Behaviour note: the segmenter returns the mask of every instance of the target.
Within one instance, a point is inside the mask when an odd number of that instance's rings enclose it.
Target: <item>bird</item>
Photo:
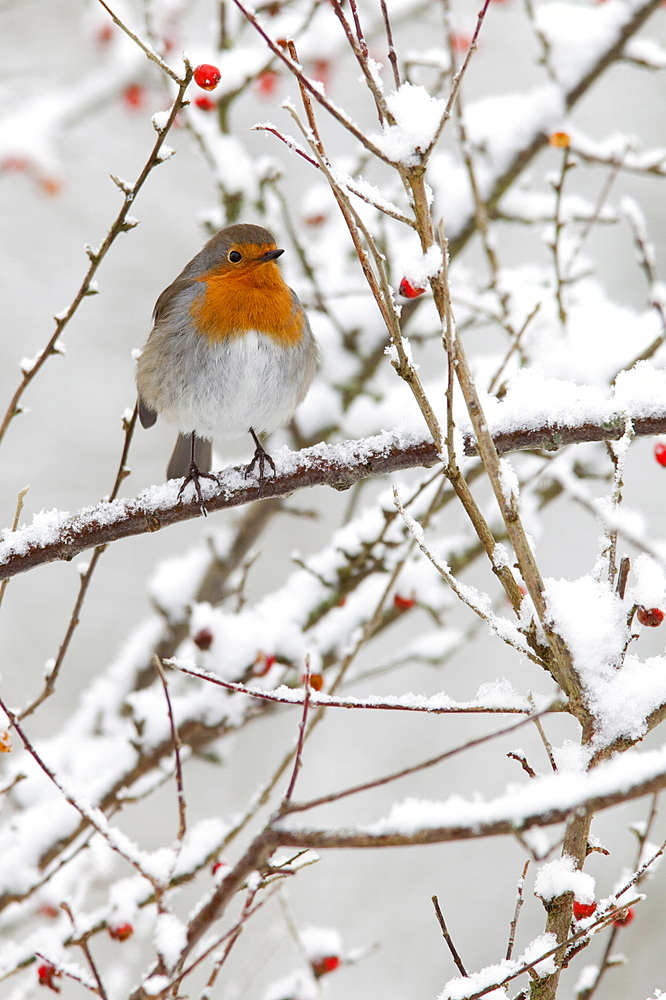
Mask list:
[[[307,394],[318,365],[318,348],[305,312],[295,292],[285,283],[276,260],[283,254],[271,233],[259,225],[240,223],[227,226],[214,235],[158,298],[154,308],[152,330],[137,362],[136,376],[139,418],[144,429],[153,426],[159,416],[178,429],[178,437],[167,470],[167,479],[184,478],[178,497],[191,482],[204,514],[200,478],[217,479],[211,474],[212,438],[230,439],[249,432],[255,444],[254,456],[245,471],[248,476],[256,469],[262,479],[268,466],[275,475],[275,464],[258,437],[286,424]]]

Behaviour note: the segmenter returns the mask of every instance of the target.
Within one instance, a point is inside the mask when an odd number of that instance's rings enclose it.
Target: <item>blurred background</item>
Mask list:
[[[20,361],[34,357],[53,331],[53,316],[68,306],[88,266],[84,245],[99,246],[122,201],[108,174],[134,180],[155,140],[150,116],[169,105],[158,72],[129,43],[111,66],[101,33],[109,20],[96,5],[70,0],[1,0],[0,5],[0,171],[1,267],[0,405],[3,411],[20,379]],[[203,224],[218,204],[210,169],[186,129],[175,129],[167,140],[177,154],[153,172],[132,209],[141,224],[117,240],[97,274],[98,295],[85,300],[65,332],[63,356],[51,359],[29,388],[0,455],[1,522],[11,525],[18,491],[29,484],[22,520],[48,509],[76,511],[105,497],[112,485],[122,446],[122,416],[135,402],[133,351],[146,341],[155,299],[208,237]],[[455,973],[429,901],[437,893],[454,939],[470,971],[495,962],[504,952],[525,852],[519,842],[491,840],[404,850],[331,852],[283,889],[295,924],[339,927],[345,947],[369,953],[326,980],[328,997],[433,998]],[[56,693],[29,722],[32,738],[57,736],[86,687],[117,656],[131,630],[154,612],[146,583],[160,562],[217,533],[238,514],[223,513],[110,546],[95,575]],[[426,717],[397,713],[330,713],[307,749],[298,795],[305,799],[403,766],[500,726],[499,718]],[[43,567],[10,583],[0,614],[0,656],[3,697],[18,707],[38,692],[47,662],[57,652],[77,592],[77,562]],[[295,737],[298,711],[279,712],[224,746],[228,765],[221,769],[201,761],[189,765],[185,783],[193,816],[237,814]],[[491,772],[487,749],[463,755],[441,772],[427,772],[316,814],[337,824],[373,821],[394,797],[480,793],[489,797],[524,775],[505,753],[520,747],[545,770],[544,752],[531,730],[495,742]],[[472,697],[481,683],[507,676],[515,689],[550,693],[549,681],[488,637],[456,654],[443,670],[417,664],[354,685],[355,694],[447,693],[460,699]],[[608,72],[572,115],[575,127],[599,140],[620,130],[651,149],[666,145],[663,75],[620,65]],[[462,88],[467,102],[494,92],[527,91],[543,76],[519,0],[494,1],[483,29],[480,52]],[[313,169],[272,137],[250,129],[268,118],[289,133],[294,125],[279,105],[288,97],[299,103],[294,83],[282,75],[249,90],[233,107],[234,132],[252,158],[273,157],[296,223],[302,226]],[[345,517],[350,497],[319,489],[294,497],[294,505],[315,509],[317,518],[280,519],[261,540],[261,554],[247,580],[250,601],[284,583],[293,568],[293,555],[314,553]],[[215,997],[256,999],[301,962],[282,908],[275,901],[256,917],[234,952]],[[666,987],[661,941],[666,905],[659,884],[619,943],[631,961],[609,974],[599,996],[640,999]],[[598,532],[586,512],[560,500],[549,509],[537,550],[544,575],[574,577],[589,571],[598,551]],[[586,247],[601,281],[618,303],[639,312],[646,308],[647,292],[626,225],[598,227]],[[593,830],[612,854],[591,859],[589,867],[603,896],[633,864],[636,842],[629,825],[647,815],[643,801],[599,815]],[[638,509],[655,538],[662,537],[666,471],[653,461],[651,440],[633,443],[624,484],[627,508]],[[174,433],[160,421],[149,433],[139,429],[134,438],[123,496],[162,481]],[[215,61],[219,5],[201,0],[178,10],[180,38],[193,62]],[[165,824],[177,825],[174,790],[168,786],[123,819],[123,827],[147,849],[163,844]],[[656,244],[658,273],[663,273],[665,205],[660,178],[625,174],[617,179],[613,202],[625,194],[640,200]],[[358,69],[333,50],[320,55],[329,62],[329,93],[368,129],[376,127],[353,102]],[[401,24],[401,45],[419,45],[442,25],[440,4],[428,2]],[[419,611],[375,643],[370,669],[426,626]],[[139,943],[98,942],[102,963],[118,963],[117,986],[139,959]],[[519,930],[518,952],[543,925],[543,906],[528,893]],[[285,233],[276,233],[288,279],[307,304],[308,290]],[[527,236],[517,226],[500,231],[503,260],[522,260]],[[530,179],[540,188],[558,163],[548,150],[530,167]],[[556,743],[578,738],[572,722],[549,719],[548,736]],[[472,331],[468,348],[475,358],[495,349],[492,333]],[[221,464],[249,458],[247,440],[224,445]],[[593,202],[600,178],[582,169],[574,182]],[[478,4],[456,5],[461,32],[473,29]],[[664,637],[658,631],[641,639],[641,654],[663,654]],[[664,12],[657,11],[644,34],[665,40]],[[10,145],[23,121],[29,166]],[[480,267],[480,249],[471,245],[458,267]],[[579,968],[564,979],[561,996],[572,997]],[[138,29],[141,7],[116,8]],[[377,482],[362,495],[365,503],[390,484]],[[63,1000],[82,995],[81,987],[63,984]],[[465,629],[470,618],[457,608],[450,620]],[[595,943],[582,964],[598,959],[602,942]],[[49,125],[62,112],[63,127],[50,136]],[[285,432],[276,433],[274,447],[288,440]],[[561,830],[546,832],[554,844]],[[335,153],[344,158],[344,137]]]

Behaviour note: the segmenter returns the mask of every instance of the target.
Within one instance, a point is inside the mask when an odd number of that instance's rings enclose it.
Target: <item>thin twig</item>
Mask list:
[[[621,560],[617,578],[616,589],[616,593],[621,600],[624,600],[627,582],[630,571],[631,561],[628,556],[624,556]]]
[[[391,67],[396,91],[401,85],[400,75],[398,62],[387,5],[387,0],[380,0],[381,11],[386,35],[388,51],[388,57]]]
[[[18,492],[14,516],[10,531],[12,532],[16,532],[20,521],[20,517],[22,512],[25,498],[29,490],[29,486],[25,486]],[[9,582],[9,577],[0,583],[0,606]]]
[[[435,911],[436,916],[444,938],[451,953],[454,963],[463,977],[467,977],[467,973],[457,950],[454,944],[447,927],[445,921],[437,896],[433,895],[431,898]]]
[[[75,632],[80,622],[81,611],[93,576],[100,558],[106,550],[106,544],[95,547],[89,564],[81,571],[78,592],[64,636],[55,659],[46,677],[42,691],[20,714],[19,718],[24,719],[31,715],[45,700],[53,694],[64,660]],[[138,408],[136,404],[131,418],[125,422],[123,446],[115,479],[111,492],[106,502],[113,503],[117,496],[122,483],[129,473],[127,462],[129,449],[135,428],[138,414]]]
[[[183,841],[187,829],[186,816],[186,801],[184,789],[181,755],[181,742],[175,722],[166,676],[161,662],[158,656],[154,655],[152,659],[153,666],[162,684],[166,702],[172,741],[173,745],[179,816],[179,827],[177,837],[178,842]]]
[[[339,682],[334,682],[329,689],[331,693],[311,692],[309,696],[310,707],[320,709],[334,708],[347,709],[362,709],[384,711],[401,711],[432,714],[529,714],[529,709],[520,707],[509,707],[495,708],[479,703],[464,703],[460,705],[442,706],[435,704],[414,704],[410,696],[403,703],[394,699],[366,698],[349,698],[333,697],[333,691],[339,686]],[[235,692],[266,702],[295,706],[303,704],[303,696],[293,689],[282,686],[271,691],[247,686],[241,683],[228,681],[202,668],[191,666],[176,659],[168,659],[165,664],[181,672]],[[395,570],[382,594],[381,607],[385,602],[385,598],[393,590],[395,583]],[[380,614],[371,616],[370,635],[374,631]]]
[[[350,8],[354,22],[356,37],[352,31],[351,26],[345,16],[341,0],[331,0],[333,10],[343,28],[349,45],[362,71],[366,86],[373,98],[380,123],[396,124],[391,114],[383,94],[375,79],[369,64],[369,56],[367,44],[364,37],[360,21],[356,0],[349,0]]]
[[[314,84],[303,71],[300,64],[296,62],[269,36],[250,9],[244,6],[241,0],[233,0],[243,15],[259,34],[271,50],[285,65],[296,78],[299,83],[322,107],[366,148],[368,152],[382,161],[390,164],[392,162],[347,115],[327,98],[319,86]]]
[[[86,935],[79,936],[77,932],[77,928],[73,913],[67,902],[63,901],[60,905],[62,910],[66,913],[70,920],[74,934],[76,937],[75,943],[80,947],[84,955],[96,982],[101,1000],[108,1000],[107,994],[102,979],[92,955],[88,943],[88,939]]]
[[[561,237],[565,224],[562,219],[562,203],[565,179],[568,171],[573,165],[570,159],[570,148],[568,144],[564,148],[561,162],[560,173],[554,184],[555,198],[555,207],[553,220],[554,230],[554,236],[550,246],[553,254],[553,265],[555,277],[555,292],[559,319],[561,326],[565,329],[567,322],[567,313],[564,300],[564,289],[565,277],[563,270],[561,251]]]
[[[302,757],[304,744],[306,733],[306,728],[312,690],[310,682],[310,660],[308,655],[305,664],[303,708],[299,727],[298,736],[291,777],[284,797],[280,808],[283,810],[288,806],[292,798],[296,783],[298,774],[302,765]]]
[[[535,714],[534,719],[534,723],[547,755],[552,771],[555,772],[558,770],[554,756],[551,744],[547,737],[541,721],[540,714]],[[528,696],[530,702],[534,707],[534,700],[531,691]]]
[[[438,558],[432,550],[427,546],[423,537],[422,526],[406,513],[401,503],[398,492],[397,487],[394,487],[394,502],[404,521],[406,526],[414,538],[417,545],[460,600],[465,604],[476,614],[508,645],[530,659],[538,665],[543,666],[543,662],[529,647],[527,640],[521,630],[516,628],[515,633],[511,634],[503,628],[498,628],[499,618],[487,607],[477,600],[477,592],[461,585],[444,562]],[[520,635],[521,639],[516,638]]]
[[[309,810],[327,804],[338,801],[346,797],[374,789],[412,775],[437,765],[453,757],[485,744],[495,739],[514,732],[532,721],[534,717],[530,716],[505,728],[468,741],[458,746],[419,763],[396,771],[377,779],[373,779],[355,786],[311,800],[305,802],[291,803],[288,811],[291,813]],[[551,711],[550,706],[538,714],[545,714]]]
[[[163,60],[155,50],[148,45],[123,22],[121,18],[117,16],[104,0],[97,0],[100,4],[107,12],[114,22],[145,54],[149,59],[158,65],[160,69],[170,77],[178,86],[182,86],[184,80],[187,75],[187,63],[185,76],[181,77]]]
[[[149,873],[139,863],[136,857],[124,849],[121,843],[111,835],[102,820],[106,819],[100,811],[79,802],[63,785],[53,770],[40,755],[28,737],[21,725],[19,719],[0,697],[0,707],[4,712],[23,743],[25,749],[66,800],[80,815],[86,824],[91,826],[104,840],[107,845],[134,868],[139,874],[154,885],[154,880]]]
[[[521,877],[518,882],[515,908],[513,917],[510,924],[509,938],[505,957],[508,962],[511,959],[515,940],[516,929],[520,911],[524,901],[523,896],[526,876],[530,863],[529,858],[524,865]]]
[[[20,411],[19,403],[24,391],[51,356],[58,353],[58,341],[63,331],[85,298],[91,294],[93,279],[102,261],[119,235],[134,228],[137,222],[129,217],[129,211],[152,170],[162,162],[160,155],[165,140],[178,114],[185,105],[184,95],[192,77],[192,67],[186,62],[185,73],[164,125],[159,128],[156,141],[139,175],[133,184],[128,184],[118,178],[112,178],[124,197],[121,208],[98,249],[87,248],[89,266],[79,287],[69,306],[55,318],[55,330],[44,347],[23,374],[22,379],[14,393],[0,425],[0,443],[13,419]]]

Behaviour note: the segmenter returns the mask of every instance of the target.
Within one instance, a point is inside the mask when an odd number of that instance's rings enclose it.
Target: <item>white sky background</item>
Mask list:
[[[30,409],[11,428],[2,452],[2,524],[11,522],[16,492],[29,482],[24,518],[51,506],[73,511],[100,498],[110,488],[121,445],[120,414],[134,403],[132,350],[144,343],[155,299],[202,243],[199,215],[216,203],[209,175],[184,133],[169,136],[178,155],[155,171],[133,208],[141,226],[119,239],[97,275],[101,294],[85,302],[64,335],[67,357],[50,360],[22,402]],[[485,966],[503,951],[524,852],[507,841],[335,855],[295,879],[289,893],[299,923],[340,927],[346,947],[381,944],[381,949],[352,968],[329,978],[331,1000],[353,995],[395,1000],[435,997],[454,972],[429,902],[436,892],[468,968]],[[117,100],[74,126],[60,150],[63,191],[49,198],[21,173],[0,175],[1,260],[0,281],[4,334],[0,339],[0,401],[8,399],[17,382],[19,359],[35,355],[52,331],[52,315],[67,306],[86,268],[84,243],[99,244],[120,202],[108,173],[134,179],[155,136],[147,109],[131,114]],[[229,516],[224,514],[111,546],[97,572],[57,695],[32,722],[34,734],[55,735],[85,682],[112,660],[127,631],[150,611],[144,580],[161,557],[182,551]],[[359,779],[359,749],[363,754],[361,775],[371,777],[438,751],[494,724],[463,718],[442,719],[360,713],[336,713],[308,747],[300,794],[315,794]],[[37,1],[0,6],[0,62],[4,112],[63,83],[75,84],[95,64],[93,48],[83,43],[79,3]],[[0,622],[3,681],[15,705],[35,692],[45,661],[58,646],[76,589],[75,566],[48,566],[10,584]],[[664,78],[619,68],[576,111],[575,122],[599,139],[616,130],[630,130],[653,148],[665,143]],[[267,733],[286,747],[297,727],[297,710],[263,724],[259,744],[251,728],[236,743],[232,765],[221,773],[197,764],[186,784],[191,797],[219,795],[221,813],[243,808],[249,787],[266,775]],[[513,2],[492,8],[482,36],[486,57],[482,74],[472,70],[464,89],[468,100],[491,91],[510,92],[536,81]],[[507,674],[518,691],[530,683],[531,670],[494,641],[479,645],[479,662],[460,656],[441,674],[418,667],[390,679],[390,693],[446,690],[453,697],[466,698],[487,678]],[[666,921],[664,894],[657,889],[625,934],[631,965],[608,976],[607,995],[645,997],[654,986],[666,987],[650,938]],[[488,758],[473,753],[446,770],[446,787],[438,788],[439,772],[411,778],[397,794],[442,797],[474,787],[489,796],[523,775],[502,754],[519,746],[538,755],[535,739],[527,733],[497,744],[495,775],[473,769]],[[589,570],[598,540],[586,513],[560,504],[538,546],[545,576],[574,577]],[[267,965],[242,993],[251,1000],[263,997],[264,984],[299,961],[275,907],[249,928],[230,969],[242,978],[266,957]],[[290,552],[315,550],[328,525],[339,525],[347,498],[318,491],[312,499],[324,508],[324,522],[298,521],[290,537],[283,521],[270,532],[271,558],[261,571],[278,583],[291,571]],[[633,261],[627,229],[604,229],[593,241],[595,252],[602,248],[601,277],[621,304],[642,308],[644,281]],[[626,480],[627,506],[639,505],[658,536],[662,530],[666,473],[652,461],[650,441],[634,442]],[[254,155],[273,155],[283,163],[293,199],[311,180],[308,168],[266,136],[245,134],[252,122],[271,118],[292,132],[277,103],[246,102],[236,120]],[[604,894],[613,888],[611,876],[635,851],[626,823],[645,814],[644,803],[613,811],[595,822],[595,831],[613,851],[613,864],[594,859],[589,866]],[[137,431],[132,447],[127,495],[160,480],[172,443],[172,430],[160,424],[149,432]],[[666,211],[660,182],[628,179],[621,188],[649,207],[648,221],[653,240],[663,233]],[[386,798],[378,793],[338,805],[335,820],[370,823],[386,813]],[[162,843],[161,821],[152,814],[129,831],[149,847]],[[522,920],[536,933],[543,923],[541,904],[528,897]],[[504,249],[517,260],[524,236],[506,231]],[[164,791],[157,800],[175,831],[174,797]],[[245,441],[225,447],[223,460],[245,458]],[[193,10],[193,24],[206,24],[209,5],[200,2]],[[658,633],[642,640],[663,653],[664,638]],[[666,35],[659,12],[646,33]],[[556,169],[545,153],[532,172]],[[483,352],[482,335],[474,334],[469,350]],[[259,575],[249,584],[252,596],[264,589]],[[586,175],[580,187],[590,197],[595,189]],[[472,25],[477,5],[469,4],[467,24]],[[665,264],[664,243],[657,244],[660,265]],[[295,92],[283,83],[279,99]],[[333,93],[344,104],[345,86]],[[77,994],[65,986],[63,1000]],[[560,736],[573,735],[562,722]]]

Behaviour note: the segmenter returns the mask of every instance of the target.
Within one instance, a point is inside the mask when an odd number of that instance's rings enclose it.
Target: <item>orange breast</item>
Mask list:
[[[213,272],[197,280],[205,284],[205,291],[194,300],[190,311],[200,333],[214,341],[242,335],[253,329],[274,337],[286,346],[293,346],[301,340],[304,327],[303,311],[295,305],[291,293],[274,261],[257,262],[252,262],[244,267]]]

